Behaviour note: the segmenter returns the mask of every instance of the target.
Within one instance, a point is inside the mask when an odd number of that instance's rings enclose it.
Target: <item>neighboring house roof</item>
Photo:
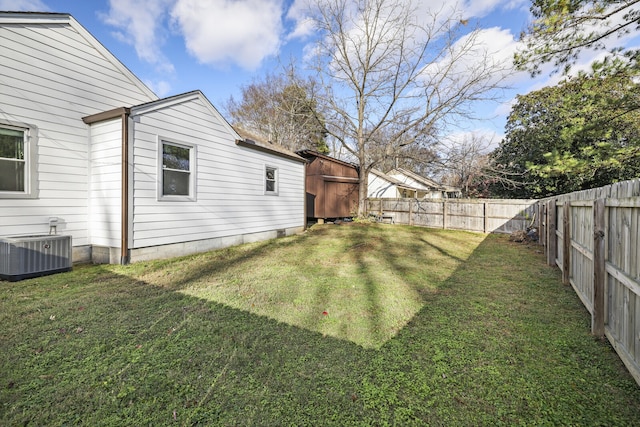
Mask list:
[[[407,189],[414,191],[416,190],[416,188],[401,181],[391,176],[380,171],[375,169],[371,169],[370,172],[371,173],[394,185],[395,185],[400,188]]]
[[[444,185],[440,184],[435,181],[407,170],[401,168],[397,168],[387,173],[390,175],[397,177],[398,175],[403,176],[410,178],[415,181],[419,184],[425,187],[424,189],[433,190],[445,190]]]
[[[235,143],[240,146],[254,149],[283,157],[303,163],[307,163],[306,159],[291,151],[279,144],[270,142],[240,127],[234,127],[234,132],[240,137]]]
[[[76,31],[94,48],[103,55],[104,58],[111,63],[136,86],[146,95],[151,98],[158,98],[156,94],[122,63],[87,30],[69,14],[65,13],[29,12],[16,12],[0,11],[0,25],[5,24],[35,24],[48,25],[65,24],[70,26]]]

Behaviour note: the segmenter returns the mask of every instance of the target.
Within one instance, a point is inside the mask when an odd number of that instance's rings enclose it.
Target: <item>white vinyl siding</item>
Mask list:
[[[89,170],[100,171],[90,167],[89,126],[83,123],[82,117],[124,106],[135,105],[157,99],[146,87],[71,18],[61,15],[21,15],[18,19],[10,14],[0,14],[0,95],[3,117],[7,121],[32,125],[38,129],[37,152],[37,197],[13,200],[9,203],[0,203],[0,235],[11,235],[49,233],[48,217],[59,217],[58,233],[73,235],[73,246],[89,245],[88,219],[89,215]]]
[[[31,158],[37,160],[32,169],[37,175],[31,175],[35,197],[0,202],[0,236],[48,234],[50,216],[59,218],[58,233],[73,235],[74,252],[86,254],[90,245],[118,248],[121,242],[122,188],[122,121],[117,118],[85,124],[81,118],[123,107],[131,108],[129,139],[129,248],[140,248],[221,239],[230,244],[238,241],[237,236],[266,236],[286,230],[301,229],[304,225],[304,163],[240,146],[234,142],[238,136],[200,92],[160,100],[70,16],[57,14],[16,14],[0,12],[0,95],[4,124],[29,130],[30,137],[38,130]],[[158,197],[158,140],[163,139],[190,147],[190,198],[176,203],[168,203]],[[278,198],[265,195],[265,166],[276,168]]]
[[[122,120],[118,118],[112,120],[91,124],[91,138],[90,150],[91,160],[89,187],[89,218],[90,244],[109,247],[120,247],[121,219],[122,158],[121,143]]]
[[[392,183],[381,177],[373,173],[368,173],[368,197],[375,198],[398,198],[402,197],[396,184]]]
[[[236,136],[202,96],[190,96],[185,101],[141,113],[134,118],[134,191],[133,248],[138,248],[264,232],[304,226],[304,163],[241,147],[235,144]],[[157,171],[157,140],[159,136],[197,147],[197,200],[183,203],[164,203],[157,199],[156,179]],[[278,169],[279,197],[265,196],[265,164]]]

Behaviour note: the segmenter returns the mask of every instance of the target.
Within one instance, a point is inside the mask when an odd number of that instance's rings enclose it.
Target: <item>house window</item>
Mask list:
[[[35,177],[30,176],[35,170],[33,163],[35,161],[34,151],[31,146],[35,144],[35,134],[32,138],[30,134],[36,132],[30,128],[23,128],[15,126],[0,125],[0,198],[16,198],[35,197],[35,192],[31,185],[35,183]]]
[[[194,171],[195,147],[166,141],[162,140],[161,143],[162,154],[161,159],[161,172],[160,177],[161,181],[159,187],[161,198],[181,200],[193,200],[195,196],[194,183],[195,172]]]
[[[277,181],[278,177],[277,168],[267,166],[265,169],[265,194],[278,194],[278,183]]]

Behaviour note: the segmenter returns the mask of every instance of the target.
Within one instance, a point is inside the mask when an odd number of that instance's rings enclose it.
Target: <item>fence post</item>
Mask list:
[[[538,219],[539,223],[538,232],[538,243],[543,246],[543,251],[546,250],[546,204],[542,202],[538,202],[538,214],[539,218]]]
[[[563,284],[568,285],[570,282],[571,258],[571,243],[572,239],[571,232],[571,225],[570,221],[571,213],[571,201],[565,201],[563,208],[563,258],[562,262],[563,268]]]
[[[557,257],[556,230],[556,199],[549,200],[549,205],[547,211],[547,242],[548,246],[547,251],[547,264],[551,266],[555,265],[556,255]]]
[[[408,223],[410,226],[413,225],[412,216],[412,211],[413,203],[414,199],[409,199],[409,216]]]
[[[604,337],[604,332],[605,286],[606,275],[605,264],[605,199],[601,198],[594,201],[593,206],[593,229],[594,235],[593,258],[593,264],[594,277],[592,327],[592,334],[600,338]]]
[[[443,202],[443,229],[447,229],[448,228],[447,213],[447,204],[446,200],[444,201]]]
[[[487,233],[489,228],[488,225],[488,204],[489,203],[485,202],[483,204],[483,214],[484,218],[483,227],[483,232],[486,233]]]

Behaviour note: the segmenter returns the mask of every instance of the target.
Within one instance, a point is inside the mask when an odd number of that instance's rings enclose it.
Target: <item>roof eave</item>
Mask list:
[[[248,139],[239,139],[234,142],[239,146],[270,154],[276,156],[299,162],[305,164],[307,163],[307,160],[300,156],[294,153],[289,154],[289,153],[284,152],[272,149],[259,144],[255,141]]]

